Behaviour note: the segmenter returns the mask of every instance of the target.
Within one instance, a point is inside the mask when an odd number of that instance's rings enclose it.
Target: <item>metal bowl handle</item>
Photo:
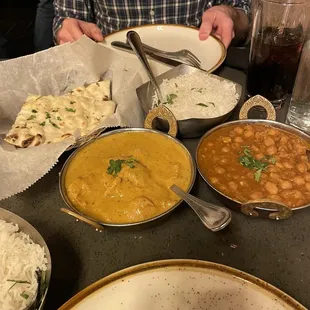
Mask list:
[[[91,226],[95,228],[97,230],[95,231],[102,232],[103,230],[103,226],[99,225],[99,224],[84,217],[72,211],[65,208],[61,208],[60,210],[65,213],[75,218],[77,222],[78,220],[82,221]]]
[[[275,202],[269,201],[250,201],[240,206],[242,207],[241,208],[241,212],[246,215],[254,217],[259,217],[259,209],[269,209],[273,210],[268,215],[269,219],[276,220],[281,220],[289,218],[293,214],[292,209],[291,209],[287,206],[286,205]]]
[[[271,102],[269,101],[265,98],[259,95],[256,95],[245,102],[242,107],[239,114],[239,119],[241,120],[248,119],[248,114],[251,108],[256,107],[261,107],[265,109],[267,113],[267,119],[275,121],[276,119],[276,112]]]
[[[168,134],[173,137],[176,137],[178,129],[177,123],[176,119],[174,115],[168,108],[163,105],[160,105],[160,106],[151,110],[147,115],[144,123],[144,127],[148,129],[154,129],[153,127],[153,123],[156,118],[160,118],[165,120],[167,121],[169,125],[169,129]]]

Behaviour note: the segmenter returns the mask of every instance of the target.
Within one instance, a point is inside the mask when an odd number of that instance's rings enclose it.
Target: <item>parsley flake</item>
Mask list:
[[[50,112],[45,112],[46,114],[46,119],[50,119],[51,117],[49,113]]]
[[[30,112],[34,113],[37,113],[37,110],[34,109]]]
[[[65,108],[65,110],[69,112],[74,112],[72,113],[76,112],[76,110],[71,108]]]

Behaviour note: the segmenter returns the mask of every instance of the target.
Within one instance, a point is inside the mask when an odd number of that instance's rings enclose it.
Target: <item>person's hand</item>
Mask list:
[[[96,41],[102,41],[103,39],[102,33],[96,24],[87,22],[81,20],[70,18],[66,18],[63,22],[62,27],[57,31],[56,36],[56,40],[58,44],[62,44],[68,42],[73,42],[78,40],[84,34],[88,36],[90,38],[95,40]]]
[[[217,37],[222,41],[226,48],[228,47],[232,40],[235,36],[234,29],[234,20],[235,10],[231,7],[223,5],[218,5],[220,6],[215,6],[205,11],[202,18],[202,21],[199,32],[199,36],[200,40],[206,40],[211,33]]]

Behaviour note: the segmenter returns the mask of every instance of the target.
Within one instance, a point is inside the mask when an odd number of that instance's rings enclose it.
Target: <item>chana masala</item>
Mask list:
[[[299,207],[310,203],[310,165],[308,161],[307,150],[310,150],[310,145],[303,139],[293,134],[277,128],[260,124],[236,124],[219,129],[204,138],[198,150],[197,158],[200,171],[213,187],[231,199],[243,203],[253,200],[267,199],[285,204],[291,208]]]

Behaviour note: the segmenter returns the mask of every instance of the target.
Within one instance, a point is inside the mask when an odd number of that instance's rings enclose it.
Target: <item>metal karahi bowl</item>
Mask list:
[[[303,209],[310,206],[310,202],[306,205],[294,208],[289,208],[284,205],[269,201],[265,203],[261,201],[253,202],[253,205],[251,202],[243,204],[240,201],[232,199],[223,193],[209,182],[208,178],[202,173],[198,160],[198,152],[202,143],[209,135],[222,128],[240,124],[261,124],[277,128],[295,135],[310,143],[310,136],[298,129],[289,125],[275,121],[275,111],[271,103],[261,96],[255,96],[246,102],[240,112],[239,120],[225,123],[214,128],[208,131],[200,140],[196,150],[196,158],[197,168],[201,176],[211,189],[217,198],[225,205],[235,211],[240,212],[246,215],[254,217],[259,217],[273,219],[285,219],[292,215],[292,211]],[[248,112],[251,108],[257,106],[263,107],[267,112],[267,120],[257,119],[246,119]]]
[[[151,132],[165,137],[175,144],[182,147],[190,164],[191,170],[190,181],[187,192],[190,192],[196,178],[196,167],[193,158],[185,146],[178,140],[175,137],[177,131],[176,122],[169,110],[164,107],[159,107],[152,112],[147,119],[149,122],[144,123],[146,128],[130,128],[114,130],[103,134],[96,139],[85,144],[72,153],[65,163],[59,175],[59,187],[60,193],[69,210],[61,210],[93,226],[98,230],[101,230],[96,224],[105,226],[122,227],[134,226],[148,223],[158,219],[170,213],[178,206],[182,203],[182,198],[173,206],[169,209],[151,218],[141,221],[129,223],[108,223],[100,222],[78,211],[70,200],[66,192],[65,185],[65,179],[67,170],[71,162],[77,154],[85,149],[89,144],[94,143],[99,139],[103,139],[112,135],[116,137],[120,134],[126,132],[135,132],[140,133]],[[159,116],[166,118],[171,125],[169,134],[164,133],[156,130],[150,129],[154,119]]]
[[[200,137],[208,130],[216,126],[225,122],[229,117],[232,113],[235,108],[241,100],[242,91],[242,87],[240,84],[230,81],[235,84],[236,92],[239,96],[239,100],[235,104],[233,108],[225,114],[223,115],[211,118],[191,118],[177,121],[179,136],[185,138],[195,138]],[[153,97],[155,90],[151,83],[147,82],[141,86],[137,89],[137,94],[141,104],[143,110],[147,115],[152,109]],[[190,66],[184,65],[180,65],[172,69],[155,78],[160,85],[164,79],[171,79],[178,76],[193,73],[197,71],[203,71],[201,70]],[[166,129],[165,122],[159,118],[157,121],[159,129]],[[228,81],[228,80],[219,76],[211,74],[212,77],[221,81],[225,80]],[[204,73],[209,74],[208,71]]]
[[[52,269],[52,265],[51,256],[48,248],[43,238],[37,230],[30,224],[26,220],[7,210],[0,208],[0,219],[5,221],[9,223],[17,224],[19,226],[19,230],[30,236],[31,239],[37,244],[44,248],[45,253],[47,261],[47,269],[45,273],[45,281],[44,283],[45,287],[39,299],[39,304],[33,304],[26,309],[29,310],[43,310],[50,282],[51,275]]]

